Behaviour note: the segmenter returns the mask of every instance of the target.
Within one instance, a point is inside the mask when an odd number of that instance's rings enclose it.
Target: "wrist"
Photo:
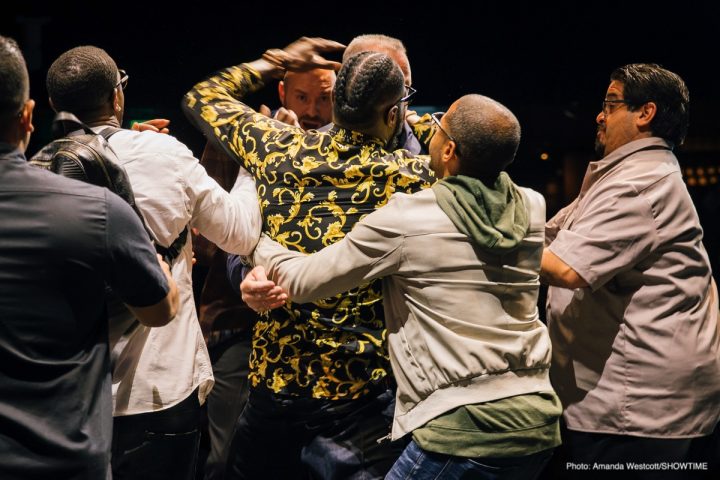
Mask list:
[[[269,61],[263,57],[252,62],[248,63],[248,65],[259,73],[264,81],[271,79],[280,79],[284,76],[285,70],[281,67]]]

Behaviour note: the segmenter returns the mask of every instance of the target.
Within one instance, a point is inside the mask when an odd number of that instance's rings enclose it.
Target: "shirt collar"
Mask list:
[[[378,146],[379,148],[384,149],[387,143],[376,137],[358,132],[345,129],[335,125],[333,125],[328,132],[336,142],[351,145],[360,145],[373,144]]]
[[[25,155],[17,147],[17,146],[2,142],[0,142],[0,154],[6,159],[20,160],[25,161],[26,159]]]
[[[590,162],[587,168],[581,189],[581,193],[587,191],[594,183],[608,172],[618,166],[628,157],[642,150],[659,149],[672,149],[669,143],[663,139],[658,137],[650,137],[632,141],[618,148],[602,159],[594,162]]]

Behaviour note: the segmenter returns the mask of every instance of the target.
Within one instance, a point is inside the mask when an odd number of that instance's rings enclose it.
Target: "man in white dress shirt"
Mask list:
[[[139,208],[147,225],[161,246],[177,248],[179,253],[171,268],[180,292],[180,309],[174,322],[162,328],[148,329],[130,320],[125,331],[112,333],[114,422],[112,466],[114,479],[161,478],[194,479],[199,435],[200,408],[213,384],[211,365],[195,311],[191,280],[192,254],[190,236],[183,233],[193,226],[224,250],[238,254],[249,254],[259,237],[261,221],[254,181],[242,168],[233,189],[229,194],[211,178],[186,146],[170,135],[121,129],[110,137],[109,142],[126,170]],[[47,79],[48,91],[53,108],[72,112],[98,132],[109,126],[119,128],[122,123],[127,75],[119,70],[111,57],[102,49],[84,45],[65,52],[50,67]],[[115,311],[114,315],[128,315],[123,311]]]

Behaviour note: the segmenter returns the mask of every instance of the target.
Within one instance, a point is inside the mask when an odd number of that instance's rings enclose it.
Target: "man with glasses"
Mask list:
[[[654,64],[631,64],[614,70],[597,122],[596,151],[601,160],[589,164],[579,197],[547,223],[542,267],[542,280],[549,285],[547,314],[553,346],[552,381],[565,406],[566,443],[573,463],[676,462],[698,459],[698,444],[714,431],[720,417],[720,338],[718,334],[718,299],[702,240],[703,232],[673,151],[685,138],[688,126],[689,93],[681,77]],[[672,472],[652,470],[646,474],[671,476]]]
[[[0,479],[52,478],[75,479],[109,479],[110,435],[112,429],[108,332],[109,325],[104,303],[106,284],[129,306],[143,325],[161,327],[174,317],[178,307],[178,290],[166,263],[160,263],[138,217],[122,199],[110,191],[29,166],[24,154],[34,128],[32,118],[35,103],[29,96],[29,78],[23,56],[15,40],[0,35],[0,208],[0,401]],[[112,91],[117,79],[114,71],[105,93]]]
[[[229,68],[194,87],[185,97],[185,108],[192,119],[256,178],[266,234],[297,250],[310,253],[341,239],[361,217],[384,205],[394,191],[412,192],[429,185],[433,178],[427,161],[411,157],[407,151],[388,152],[386,146],[402,127],[410,93],[400,69],[387,55],[367,52],[356,55],[343,64],[334,87],[333,127],[326,133],[286,125],[256,112],[241,101],[271,78],[281,78],[285,71],[320,67],[335,68],[339,64],[324,60],[319,53],[343,49],[342,45],[322,39],[302,39],[281,50],[270,50],[259,60]],[[402,449],[388,442],[377,444],[377,439],[386,435],[391,419],[388,410],[394,395],[386,349],[380,285],[371,283],[325,300],[302,305],[290,303],[255,324],[249,376],[251,388],[248,402],[239,420],[228,463],[230,478],[307,478],[309,471],[314,478],[383,478]]]
[[[560,441],[559,420],[562,408],[549,382],[550,342],[546,327],[539,319],[537,303],[546,206],[540,193],[516,186],[502,170],[513,160],[520,140],[520,125],[510,110],[490,98],[469,94],[456,101],[446,114],[432,114],[436,130],[429,145],[432,168],[441,180],[430,189],[410,195],[398,193],[384,207],[362,219],[344,239],[310,256],[290,251],[263,236],[254,254],[254,263],[266,266],[273,281],[284,287],[293,301],[304,302],[327,296],[377,278],[384,277],[384,302],[392,367],[398,386],[392,438],[396,440],[409,433],[412,440],[386,479],[535,478]],[[266,282],[263,288],[274,287],[274,282]]]
[[[349,43],[343,54],[343,63],[351,57],[359,53],[368,51],[383,53],[387,55],[397,63],[403,75],[405,83],[411,93],[416,91],[412,86],[412,76],[411,69],[405,46],[401,40],[381,34],[364,34],[356,37]],[[393,149],[404,149],[413,154],[427,154],[427,146],[419,140],[409,122],[405,121],[395,138],[390,141],[388,148]],[[319,130],[327,132],[332,127],[331,123]]]
[[[228,193],[212,180],[185,146],[170,135],[121,129],[125,99],[123,89],[129,77],[120,74],[113,59],[103,49],[84,45],[65,52],[50,67],[47,77],[47,88],[53,108],[72,112],[84,122],[98,131],[109,126],[119,129],[108,140],[128,175],[139,208],[148,227],[160,245],[176,249],[179,253],[172,266],[172,273],[178,284],[181,300],[178,314],[174,322],[163,328],[151,329],[138,325],[127,311],[121,308],[111,312],[112,317],[125,319],[124,329],[109,332],[112,344],[114,417],[112,467],[114,479],[193,479],[196,464],[200,424],[200,408],[213,384],[211,365],[195,312],[191,280],[192,248],[187,229],[197,227],[209,239],[227,251],[242,254],[248,253],[256,242],[260,231],[260,220],[254,183],[247,173],[242,170],[232,192]]]

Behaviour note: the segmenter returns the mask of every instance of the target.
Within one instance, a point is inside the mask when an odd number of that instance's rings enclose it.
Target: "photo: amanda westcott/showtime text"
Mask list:
[[[703,472],[708,471],[708,462],[660,462],[648,463],[632,462],[600,463],[596,462],[590,463],[579,463],[567,462],[565,466],[567,471],[587,471],[591,472],[606,471],[626,471],[630,472],[635,471],[674,471]]]

